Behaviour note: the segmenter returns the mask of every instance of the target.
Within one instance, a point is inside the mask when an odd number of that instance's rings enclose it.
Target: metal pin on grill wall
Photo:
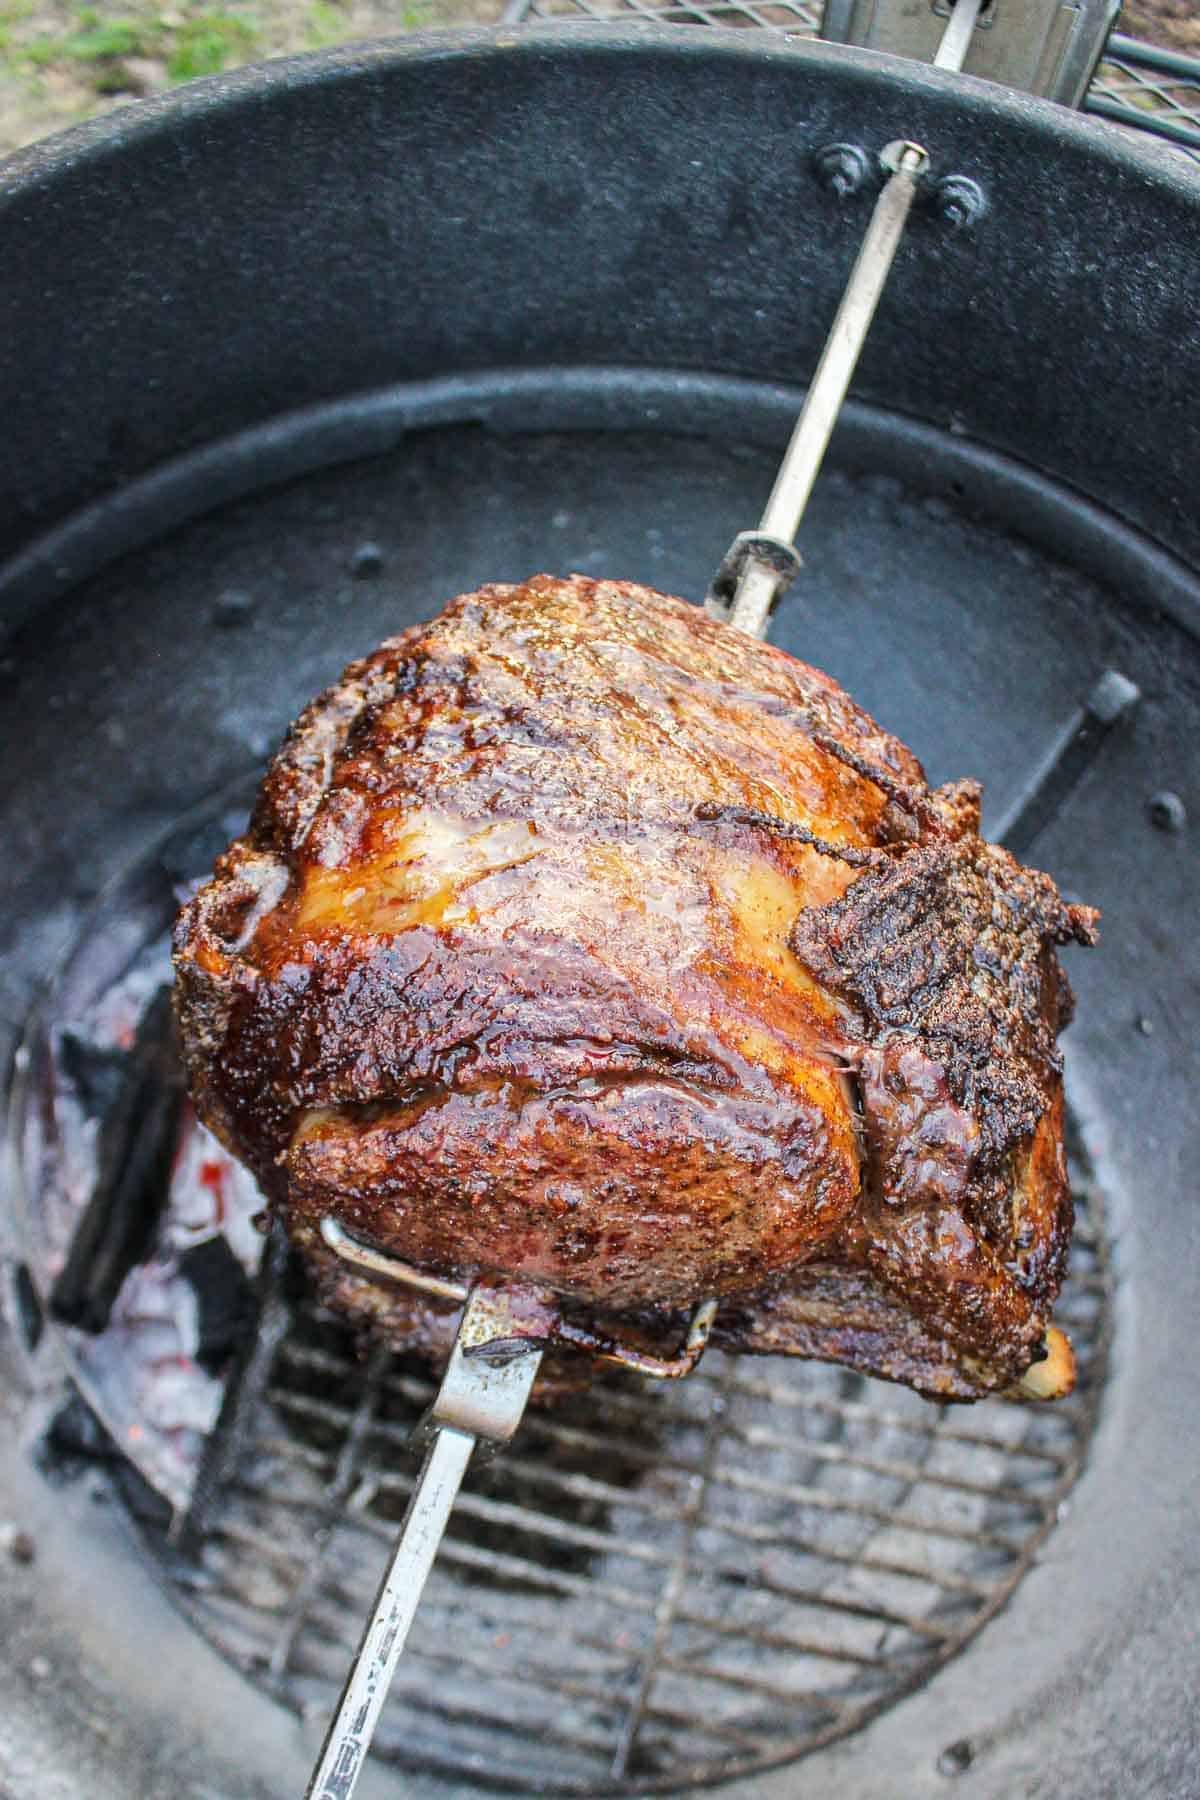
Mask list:
[[[928,154],[920,145],[905,141],[889,146],[883,157],[893,171],[879,198],[838,309],[815,374],[760,523],[759,534],[787,546],[793,543],[900,243],[916,191],[917,180],[928,163]],[[761,558],[751,556],[738,584],[727,622],[756,637],[762,637],[781,584],[781,575]],[[977,8],[979,0],[964,0],[964,4]]]
[[[921,146],[906,139],[887,144],[879,160],[890,175],[876,204],[756,534],[743,534],[730,557],[743,547],[728,622],[751,635],[763,638],[773,605],[790,577],[785,564],[790,553],[793,573],[800,567],[793,544],[907,225],[920,177],[929,168],[929,153]],[[934,67],[952,72],[961,70],[979,19],[983,0],[956,0],[934,59]]]

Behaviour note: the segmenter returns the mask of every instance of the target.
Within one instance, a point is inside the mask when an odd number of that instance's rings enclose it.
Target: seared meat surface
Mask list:
[[[629,584],[543,577],[466,596],[356,664],[300,718],[267,775],[253,821],[182,915],[177,932],[178,1012],[200,1115],[255,1172],[335,1302],[414,1330],[433,1351],[453,1330],[453,1310],[384,1299],[338,1269],[315,1235],[323,1216],[411,1263],[465,1279],[486,1272],[551,1289],[584,1318],[667,1332],[701,1299],[719,1296],[718,1342],[830,1359],[965,1398],[1013,1383],[1038,1358],[1062,1275],[1072,1216],[1062,1148],[1061,1067],[1055,1041],[1070,1004],[1054,945],[1092,939],[1094,915],[978,837],[978,791],[968,783],[931,793],[915,758],[822,674],[676,600]]]

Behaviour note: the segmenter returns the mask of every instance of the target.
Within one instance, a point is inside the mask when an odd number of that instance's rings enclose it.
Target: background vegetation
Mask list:
[[[504,0],[119,0],[116,6],[80,6],[76,0],[0,0],[0,155],[46,133],[171,86],[261,58],[325,48],[353,40],[458,23],[491,21],[499,17]],[[1200,55],[1200,0],[1130,0],[1120,24],[1126,31]]]

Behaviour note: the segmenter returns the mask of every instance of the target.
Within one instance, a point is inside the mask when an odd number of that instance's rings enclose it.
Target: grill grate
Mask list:
[[[767,28],[781,30],[789,36],[816,36],[822,11],[819,0],[741,0],[662,0],[514,0],[505,13],[508,24],[541,20],[559,21],[582,17],[605,21],[627,21],[632,17],[662,23],[743,28]]]
[[[1087,99],[1087,110],[1129,126],[1151,131],[1183,147],[1195,161],[1200,161],[1200,61],[1116,35],[1111,40]]]
[[[1157,135],[1179,146],[1190,157],[1200,162],[1200,60],[1160,49],[1115,33],[1083,104],[1082,109],[1125,126]],[[665,24],[774,29],[790,37],[819,36],[822,7],[819,0],[539,0],[512,0],[505,13],[506,22],[590,20],[616,22],[637,18]]]
[[[1056,1315],[1076,1338],[1081,1380],[1073,1398],[1042,1409],[991,1402],[968,1409],[930,1405],[905,1391],[820,1365],[709,1356],[689,1380],[665,1388],[615,1373],[559,1410],[530,1413],[513,1452],[469,1474],[376,1740],[375,1753],[394,1763],[502,1790],[551,1794],[649,1793],[729,1779],[791,1760],[852,1731],[929,1676],[1002,1607],[1057,1519],[1085,1456],[1106,1366],[1110,1280],[1099,1199],[1075,1157],[1080,1216],[1070,1280]],[[416,1472],[407,1437],[433,1392],[428,1377],[410,1361],[376,1350],[364,1364],[347,1329],[308,1300],[298,1303],[259,1393],[244,1396],[243,1449],[234,1473],[207,1507],[207,1523],[177,1594],[193,1621],[261,1686],[303,1716],[328,1717]]]

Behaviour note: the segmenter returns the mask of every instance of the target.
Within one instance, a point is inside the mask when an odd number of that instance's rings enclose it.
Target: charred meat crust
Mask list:
[[[255,1172],[340,1305],[380,1317],[356,1281],[333,1277],[312,1232],[326,1211],[402,1257],[466,1277],[489,1270],[556,1286],[568,1304],[675,1316],[712,1292],[725,1297],[717,1334],[736,1347],[817,1355],[959,1398],[1007,1385],[1034,1357],[1061,1279],[1071,1212],[1061,1154],[1059,1030],[1068,1000],[1054,945],[1093,937],[1094,917],[978,837],[978,789],[969,782],[930,793],[917,760],[821,673],[708,619],[693,606],[625,583],[542,578],[467,595],[357,663],[301,716],[269,770],[250,826],[179,919],[177,1009],[198,1110]],[[800,1307],[814,1266],[871,1321],[858,1328]]]
[[[977,835],[977,797],[962,783],[939,794],[920,841],[879,859],[837,901],[801,912],[791,931],[790,946],[814,980],[843,1003],[848,1057],[857,1067],[868,1180],[863,1204],[842,1239],[843,1253],[943,1339],[1008,1381],[1016,1378],[1034,1356],[1064,1273],[1072,1212],[1062,1148],[1062,1063],[1055,1039],[1070,1015],[1070,992],[1054,951],[1065,942],[1094,943],[1097,914],[1064,903],[1049,876],[1025,868]]]
[[[1070,993],[1057,968],[1052,947],[1072,941],[1095,942],[1092,910],[1065,906],[1049,876],[1021,867],[1008,853],[973,834],[916,845],[864,872],[840,900],[801,912],[790,933],[792,951],[824,989],[848,1003],[851,1032],[873,1048],[874,1082],[886,1091],[885,1065],[899,1066],[898,1042],[918,1045],[926,1067],[941,1069],[951,1101],[970,1114],[979,1134],[973,1166],[988,1169],[1031,1133],[1047,1107],[1048,1090],[1062,1072],[1056,1037],[1069,1015]]]

